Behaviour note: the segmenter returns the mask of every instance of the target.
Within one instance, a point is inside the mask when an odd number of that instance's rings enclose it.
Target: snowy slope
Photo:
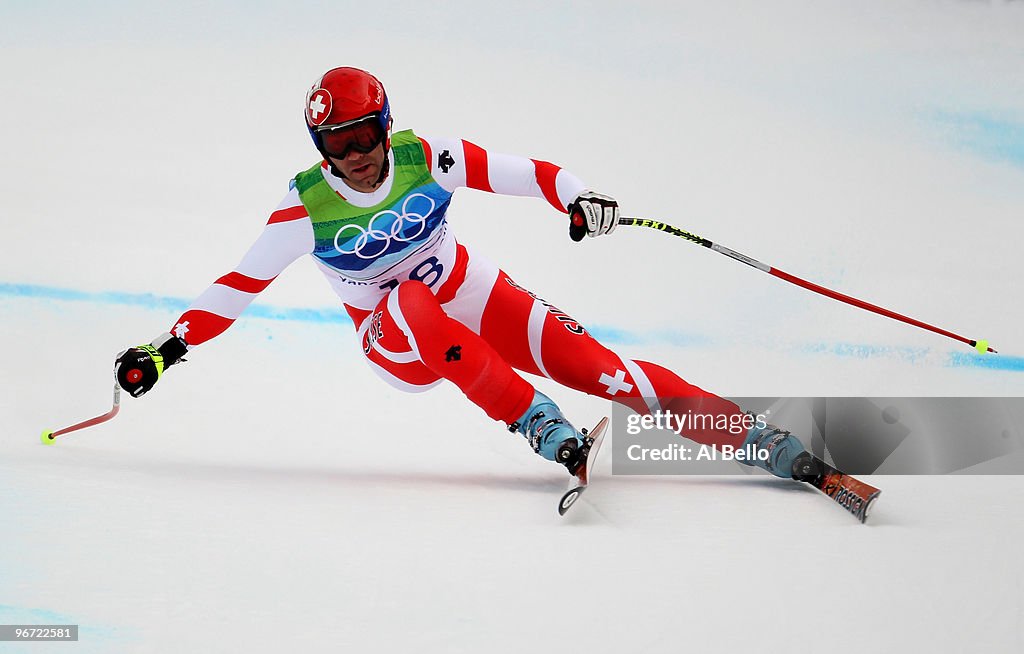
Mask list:
[[[299,1],[240,9],[187,3],[160,10],[110,2],[86,11],[56,2],[2,8],[1,79],[0,332],[6,345],[0,378],[0,623],[81,624],[78,644],[0,646],[2,652],[397,651],[787,651],[827,645],[831,651],[1019,651],[1024,645],[1024,571],[1015,544],[1024,533],[1020,475],[872,476],[884,495],[865,527],[813,491],[759,475],[708,477],[622,477],[603,460],[595,486],[567,519],[554,512],[564,476],[447,386],[413,397],[387,388],[365,365],[320,273],[303,260],[280,277],[236,326],[171,371],[150,396],[125,402],[117,420],[41,447],[38,434],[108,410],[113,353],[166,330],[187,302],[234,265],[312,152],[298,114],[308,83],[332,65],[372,68],[387,84],[399,129],[469,138],[488,148],[555,161],[621,201],[625,213],[663,219],[803,277],[995,345],[1001,355],[981,357],[955,342],[815,296],[691,244],[649,231],[627,230],[574,247],[562,221],[543,202],[459,191],[448,215],[458,235],[502,264],[520,282],[580,319],[623,355],[652,359],[723,395],[1021,396],[1024,391],[1024,312],[1016,263],[1024,232],[1024,84],[1021,79],[1024,8],[1012,3],[661,3],[556,7],[530,2],[499,10],[458,2],[441,7],[399,2],[355,32],[366,6]],[[577,422],[589,422],[609,407],[540,382]]]

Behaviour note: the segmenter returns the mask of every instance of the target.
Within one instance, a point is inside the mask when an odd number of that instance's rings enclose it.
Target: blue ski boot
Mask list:
[[[535,391],[535,396],[530,406],[520,418],[509,426],[509,431],[522,434],[534,450],[546,459],[562,463],[573,475],[585,457],[585,439],[565,418],[558,406],[549,398],[539,391]]]
[[[812,456],[805,449],[801,442],[789,432],[772,425],[767,425],[762,428],[756,426],[751,428],[744,442],[744,448],[748,450],[756,449],[757,457],[752,460],[743,459],[742,463],[752,466],[756,465],[776,476],[787,479],[795,479],[803,481],[806,477],[815,475]]]

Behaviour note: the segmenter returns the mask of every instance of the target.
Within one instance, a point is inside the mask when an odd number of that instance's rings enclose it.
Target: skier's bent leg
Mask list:
[[[410,281],[401,284],[382,301],[372,319],[378,320],[378,331],[373,341],[364,336],[364,351],[388,352],[394,360],[394,350],[403,351],[407,348],[424,367],[439,377],[452,381],[475,404],[479,406],[492,418],[504,422],[527,438],[534,450],[549,460],[557,460],[573,471],[578,449],[584,441],[550,398],[537,391],[512,368],[487,341],[445,312],[430,288],[420,282]]]
[[[791,465],[805,449],[794,436],[777,429],[754,424],[738,405],[688,383],[672,371],[653,363],[623,358],[596,340],[576,321],[564,312],[539,298],[500,273],[491,293],[483,316],[481,333],[516,367],[546,376],[566,386],[600,397],[605,397],[643,414],[669,412],[676,416],[713,416],[712,420],[693,420],[681,433],[697,442],[721,448],[728,446],[735,449],[751,444],[764,453],[752,463],[780,477],[792,477]]]
[[[485,341],[462,324],[446,314],[429,288],[421,282],[411,281],[401,284],[389,294],[382,304],[420,362],[439,376],[453,382],[475,404],[483,409],[491,418],[509,423],[520,417],[532,400],[534,393],[532,386],[515,372]]]

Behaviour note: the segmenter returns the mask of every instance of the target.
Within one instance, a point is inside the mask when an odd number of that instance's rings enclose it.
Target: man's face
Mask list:
[[[353,149],[348,152],[344,158],[330,157],[330,161],[336,169],[344,175],[344,181],[355,190],[362,192],[371,192],[377,188],[385,157],[383,142],[368,153],[361,153]]]

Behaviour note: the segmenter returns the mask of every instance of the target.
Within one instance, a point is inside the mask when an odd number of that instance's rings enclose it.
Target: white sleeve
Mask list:
[[[492,153],[468,141],[460,139],[421,137],[433,178],[448,192],[454,192],[455,188],[466,187],[506,195],[537,197],[546,200],[557,209],[565,213],[570,202],[587,188],[576,176],[554,164],[511,154]]]
[[[170,332],[185,340],[189,346],[197,345],[218,335],[227,329],[262,291],[289,265],[302,255],[312,252],[314,244],[312,224],[294,188],[271,215],[262,233],[245,254],[234,270],[218,279],[194,301],[176,323]]]

